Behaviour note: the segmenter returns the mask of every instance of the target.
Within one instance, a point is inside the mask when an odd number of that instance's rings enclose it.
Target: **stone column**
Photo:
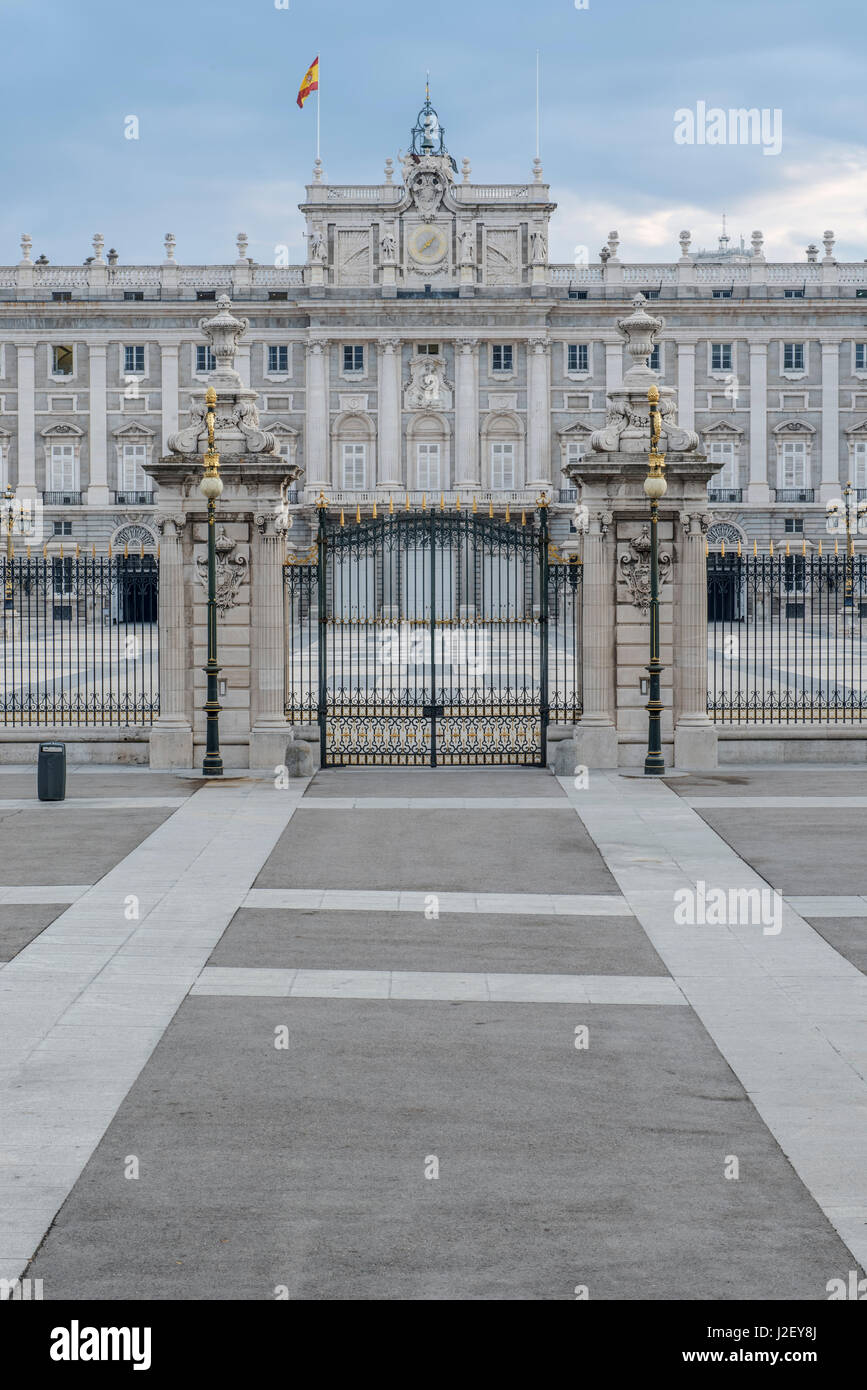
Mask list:
[[[35,464],[35,346],[17,346],[18,397],[18,474],[17,497],[34,500],[37,496]]]
[[[680,512],[679,519],[681,526],[674,641],[674,687],[673,696],[675,723],[674,740],[675,766],[686,769],[706,770],[717,767],[717,730],[707,714],[708,659],[707,640],[707,578],[705,536],[711,517],[705,512]]]
[[[107,470],[107,411],[106,388],[106,358],[107,348],[105,344],[90,344],[89,349],[89,485],[87,491],[87,504],[93,506],[103,506],[109,503],[109,494]]]
[[[239,345],[237,356],[237,369],[242,381],[249,388],[251,377],[250,345]]]
[[[331,488],[329,449],[329,425],[327,369],[328,338],[312,338],[307,345],[305,466],[306,474],[305,484],[308,489],[326,490]]]
[[[457,488],[479,489],[481,485],[479,462],[479,393],[477,352],[479,340],[475,338],[460,338],[455,344],[456,403],[455,418],[456,441],[455,482]]]
[[[526,485],[528,489],[543,489],[550,494],[552,487],[551,468],[550,413],[550,341],[545,337],[530,338],[527,346],[528,356],[528,451]]]
[[[178,368],[179,346],[175,341],[167,342],[160,339],[161,377],[162,447],[162,454],[167,455],[169,451],[168,437],[177,432],[179,425],[179,373]]]
[[[749,461],[750,465],[748,502],[767,506],[770,501],[770,489],[768,479],[767,438],[767,343],[750,343],[750,448]]]
[[[250,736],[250,768],[273,768],[283,765],[289,734],[285,713],[284,676],[285,629],[284,612],[284,570],[286,523],[279,514],[258,513],[254,519],[252,582],[253,618],[252,641],[253,725]]]
[[[679,423],[683,429],[695,430],[695,344],[681,343],[678,346],[678,366],[677,379]]]
[[[623,352],[622,343],[605,343],[606,394],[610,395],[611,391],[621,387],[623,376]]]
[[[150,750],[150,766],[161,769],[188,768],[192,765],[193,741],[189,714],[188,673],[192,664],[192,646],[190,638],[190,618],[185,597],[183,539],[186,517],[179,513],[156,515],[156,523],[161,535],[159,562],[159,669],[160,713],[151,731]]]
[[[840,495],[841,490],[839,460],[839,343],[822,344],[822,424],[821,447],[821,482],[819,500],[825,503]]]
[[[401,368],[400,337],[389,336],[378,339],[378,432],[377,469],[380,487],[400,491],[404,486],[402,472],[400,377]]]
[[[590,768],[615,768],[618,764],[618,739],[613,717],[614,697],[615,610],[611,547],[606,538],[613,518],[611,511],[598,511],[591,515],[583,546],[582,648],[582,678],[583,714],[574,739],[576,762]]]

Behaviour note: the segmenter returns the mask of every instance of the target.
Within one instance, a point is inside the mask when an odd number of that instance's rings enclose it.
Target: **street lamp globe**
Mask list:
[[[653,500],[658,500],[664,496],[667,490],[667,482],[664,476],[660,474],[649,474],[644,478],[643,487],[646,495]]]
[[[209,501],[216,501],[222,493],[223,489],[223,483],[221,477],[215,473],[205,473],[200,482],[199,488],[202,495]]]

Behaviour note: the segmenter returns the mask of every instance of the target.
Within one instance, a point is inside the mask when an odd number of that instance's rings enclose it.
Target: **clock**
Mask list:
[[[443,260],[447,253],[448,241],[445,231],[441,227],[431,224],[421,224],[414,229],[408,239],[408,247],[411,258],[421,266],[430,267]]]

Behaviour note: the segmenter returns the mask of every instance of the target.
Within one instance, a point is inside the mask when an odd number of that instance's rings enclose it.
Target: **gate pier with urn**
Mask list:
[[[707,581],[706,577],[707,483],[715,468],[698,450],[698,435],[676,424],[676,395],[646,364],[665,322],[649,313],[642,295],[635,296],[632,313],[616,323],[632,361],[619,387],[610,391],[607,424],[591,436],[589,454],[563,471],[578,488],[577,533],[563,547],[583,554],[583,716],[574,737],[558,751],[558,771],[566,773],[573,754],[577,765],[604,768],[642,765],[647,745],[647,716],[651,545],[649,505],[644,489],[651,438],[649,391],[658,388],[666,491],[659,504],[660,641],[663,751],[668,765],[698,770],[717,766],[717,732],[707,713]]]

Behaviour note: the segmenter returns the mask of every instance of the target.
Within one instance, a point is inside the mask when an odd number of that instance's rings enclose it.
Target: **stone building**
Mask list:
[[[623,381],[625,345],[613,324],[640,292],[665,321],[652,361],[663,384],[677,388],[681,427],[698,432],[701,448],[718,466],[707,499],[722,534],[765,542],[803,533],[809,546],[825,533],[825,505],[849,481],[867,498],[867,263],[838,263],[830,230],[796,264],[767,261],[761,232],[734,248],[724,234],[715,252],[692,251],[689,231],[681,233],[678,259],[668,265],[624,262],[617,232],[610,233],[596,265],[580,253],[569,266],[549,263],[549,222],[556,209],[538,158],[527,181],[509,185],[475,184],[467,158],[458,171],[430,102],[424,104],[399,169],[387,159],[383,183],[349,186],[328,184],[318,160],[303,204],[308,252],[306,265],[257,264],[240,233],[234,262],[210,266],[183,264],[168,234],[161,264],[126,267],[98,234],[85,265],[50,266],[24,235],[19,264],[0,269],[0,491],[10,485],[22,499],[42,498],[48,545],[157,540],[152,520],[157,504],[147,467],[168,452],[168,438],[188,424],[191,400],[214,366],[199,325],[205,302],[227,294],[250,323],[236,366],[257,394],[262,426],[277,437],[286,459],[304,470],[291,502],[302,542],[319,492],[339,503],[369,507],[374,498],[475,497],[498,508],[531,505],[541,490],[550,495],[553,536],[567,533],[576,495],[563,471],[585,454],[591,434],[606,424],[608,394]]]

